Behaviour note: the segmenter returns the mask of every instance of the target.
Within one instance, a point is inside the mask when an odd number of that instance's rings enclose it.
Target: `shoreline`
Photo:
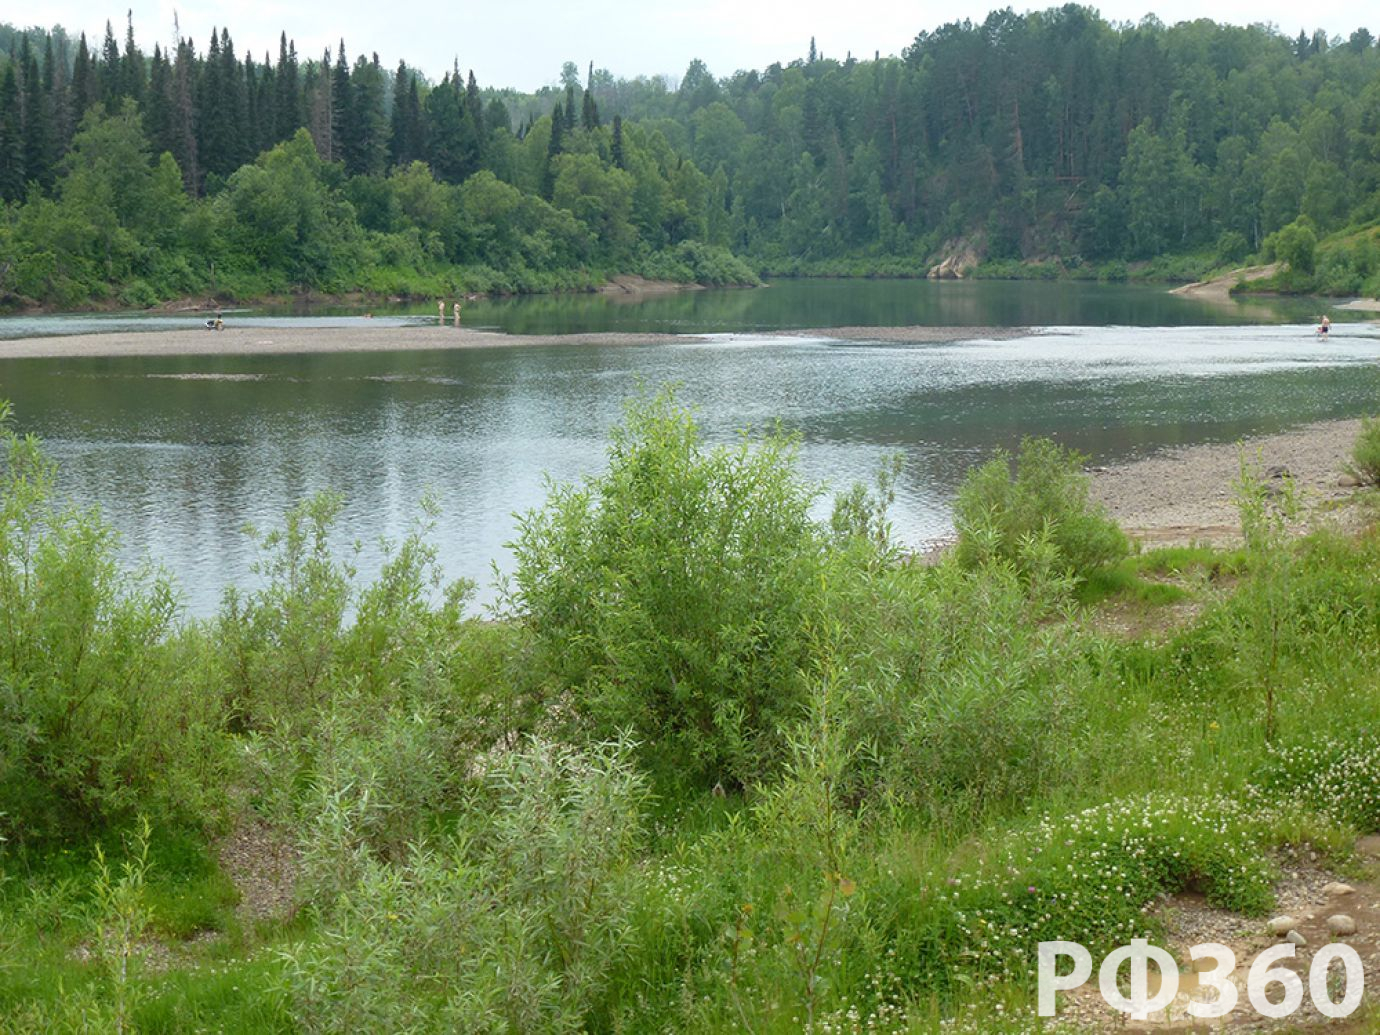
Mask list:
[[[213,294],[193,294],[167,299],[147,308],[131,310],[117,299],[106,299],[72,307],[57,307],[47,304],[23,305],[10,310],[0,310],[0,316],[38,316],[68,314],[93,314],[131,313],[139,315],[171,315],[249,309],[322,306],[353,306],[363,309],[406,303],[431,305],[438,297],[435,292],[386,293],[358,290],[335,292],[274,293],[246,298],[218,298]],[[706,290],[706,286],[698,283],[648,279],[636,274],[616,274],[601,282],[592,282],[581,288],[535,293],[545,295],[600,294],[624,297],[629,300],[684,291]],[[457,288],[443,293],[447,303],[457,300],[471,302],[487,299],[518,297],[524,293],[478,292]],[[754,287],[759,285],[742,284],[725,286]]]
[[[1275,274],[1279,267],[1278,262],[1263,266],[1243,267],[1214,278],[1181,286],[1170,290],[1170,294],[1193,299],[1217,303],[1228,303],[1237,301],[1232,292],[1238,284],[1267,278]]]
[[[453,326],[381,324],[376,326],[282,328],[228,326],[219,333],[202,329],[110,332],[0,340],[0,360],[180,356],[230,356],[409,351],[534,346],[593,345],[704,344],[713,340],[710,335],[624,332],[594,332],[559,334],[515,334]],[[1027,327],[842,327],[763,332],[763,336],[828,338],[839,340],[929,344],[979,340],[1004,340],[1038,333]]]
[[[1102,504],[1129,536],[1151,546],[1207,542],[1218,544],[1240,540],[1240,520],[1232,486],[1239,473],[1239,445],[1244,445],[1248,459],[1259,464],[1263,471],[1282,466],[1292,475],[1299,490],[1302,516],[1307,518],[1356,494],[1357,487],[1341,485],[1344,469],[1361,426],[1360,418],[1319,421],[1278,433],[1251,436],[1238,443],[1206,443],[1169,449],[1122,463],[1092,468],[1091,499]]]

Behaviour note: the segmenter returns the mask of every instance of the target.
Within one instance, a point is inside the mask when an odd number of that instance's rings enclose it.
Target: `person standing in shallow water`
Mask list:
[[[1318,335],[1324,338],[1328,336],[1330,329],[1330,320],[1328,316],[1324,314],[1321,318],[1320,324],[1317,330]]]

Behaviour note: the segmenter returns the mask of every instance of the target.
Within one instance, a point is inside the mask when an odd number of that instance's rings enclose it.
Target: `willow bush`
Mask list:
[[[644,745],[645,762],[702,781],[747,784],[775,771],[784,757],[786,731],[803,714],[806,663],[822,597],[826,536],[808,512],[817,494],[794,471],[795,442],[777,433],[753,444],[706,446],[692,414],[665,391],[629,405],[624,422],[612,431],[607,473],[580,484],[553,488],[544,507],[521,518],[514,548],[517,564],[509,601],[536,641],[533,662],[556,692],[570,691],[569,709],[594,739],[608,739],[627,729]]]

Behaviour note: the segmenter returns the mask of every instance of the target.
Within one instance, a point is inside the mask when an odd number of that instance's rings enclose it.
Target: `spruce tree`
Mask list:
[[[490,101],[485,112],[484,124],[490,134],[500,129],[511,131],[512,127],[510,114],[506,105],[499,97],[495,96]]]
[[[20,113],[20,96],[13,62],[7,64],[0,79],[0,201],[10,202],[22,198],[25,186]]]
[[[415,146],[417,138],[416,129],[417,112],[412,108],[416,97],[414,76],[404,61],[400,61],[394,77],[392,110],[390,122],[389,147],[389,161],[392,166],[405,166],[421,157]]]
[[[587,90],[583,96],[582,125],[585,130],[597,129],[601,125],[597,106],[591,92]]]
[[[336,62],[332,72],[330,92],[331,108],[332,146],[329,161],[343,160],[352,147],[351,134],[352,129],[350,107],[350,71],[346,56],[343,39],[340,39]]]
[[[266,50],[263,61],[256,71],[255,102],[259,122],[255,135],[257,154],[269,149],[281,139],[277,124],[277,98],[276,73]]]
[[[226,153],[223,175],[227,176],[253,157],[250,128],[248,123],[246,91],[242,68],[236,57],[232,40],[227,29],[221,28],[221,82],[226,92],[225,105],[225,115],[227,123],[224,134]]]
[[[97,99],[98,89],[93,58],[88,49],[85,34],[81,34],[74,62],[71,83],[71,100],[70,107],[73,122],[79,122],[86,109]]]
[[[55,160],[52,145],[51,109],[43,89],[43,82],[38,65],[29,43],[29,37],[24,35],[19,61],[21,71],[19,108],[22,125],[22,150],[25,182],[34,181],[46,190],[52,185]]]
[[[225,67],[222,58],[221,34],[218,29],[213,29],[206,58],[201,62],[194,102],[194,122],[196,129],[197,149],[203,172],[226,176],[236,168],[234,144],[230,137],[233,130],[232,86],[225,79]]]
[[[566,101],[563,109],[564,127],[565,131],[573,131],[575,127],[576,112],[575,93],[575,86],[573,82],[566,85]]]
[[[124,52],[121,58],[119,82],[121,95],[131,98],[142,105],[145,97],[145,68],[143,55],[136,46],[133,32],[132,10],[127,13],[127,27]]]
[[[276,141],[288,139],[302,123],[302,113],[298,61],[294,43],[289,43],[284,32],[280,36],[280,49],[274,84],[276,97],[274,121]]]
[[[202,180],[195,121],[196,117],[195,97],[196,85],[195,51],[191,39],[179,40],[177,53],[172,72],[172,152],[181,170],[186,191],[194,197],[200,193]]]
[[[122,62],[119,47],[113,32],[112,24],[107,19],[100,69],[100,91],[99,98],[105,102],[108,111],[113,111],[118,106],[116,102],[121,95],[122,75]]]
[[[353,175],[380,175],[386,167],[388,154],[387,122],[384,115],[384,79],[376,53],[371,62],[362,55],[357,59],[351,78],[351,94],[345,159],[347,171]]]
[[[615,115],[612,124],[611,158],[615,167],[621,169],[626,169],[624,149],[622,121],[621,115]]]
[[[145,105],[145,126],[153,154],[160,154],[165,151],[176,153],[173,110],[172,73],[171,66],[163,55],[159,46],[155,45],[150,71],[150,76]]]
[[[473,123],[474,130],[480,142],[480,150],[483,150],[482,143],[486,135],[482,97],[472,68],[468,74],[465,100],[466,110]]]
[[[49,34],[45,41],[43,76],[43,90],[47,97],[51,115],[52,151],[55,158],[65,155],[74,131],[65,62],[65,48],[62,49],[63,60],[55,56],[53,35]]]

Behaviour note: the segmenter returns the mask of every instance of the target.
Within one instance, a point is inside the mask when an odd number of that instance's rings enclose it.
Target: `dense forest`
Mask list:
[[[110,301],[136,306],[203,291],[241,297],[302,290],[396,294],[584,288],[617,271],[712,283],[753,281],[755,272],[919,275],[947,256],[992,275],[1049,272],[1116,278],[1152,259],[1151,272],[1188,274],[1255,256],[1286,259],[1295,287],[1344,293],[1380,288],[1380,251],[1368,226],[1380,219],[1380,47],[1365,28],[1345,39],[1211,23],[1111,25],[1090,8],[1069,6],[1021,15],[1006,10],[920,34],[900,57],[837,60],[818,54],[721,79],[696,60],[675,86],[664,77],[625,79],[566,63],[557,85],[532,94],[482,87],[457,65],[435,83],[409,66],[346,50],[304,58],[284,36],[276,57],[238,53],[228,29],[215,30],[203,51],[190,39],[145,53],[129,24],[121,45],[110,25],[99,47],[61,31],[0,29],[0,299],[63,306]]]

